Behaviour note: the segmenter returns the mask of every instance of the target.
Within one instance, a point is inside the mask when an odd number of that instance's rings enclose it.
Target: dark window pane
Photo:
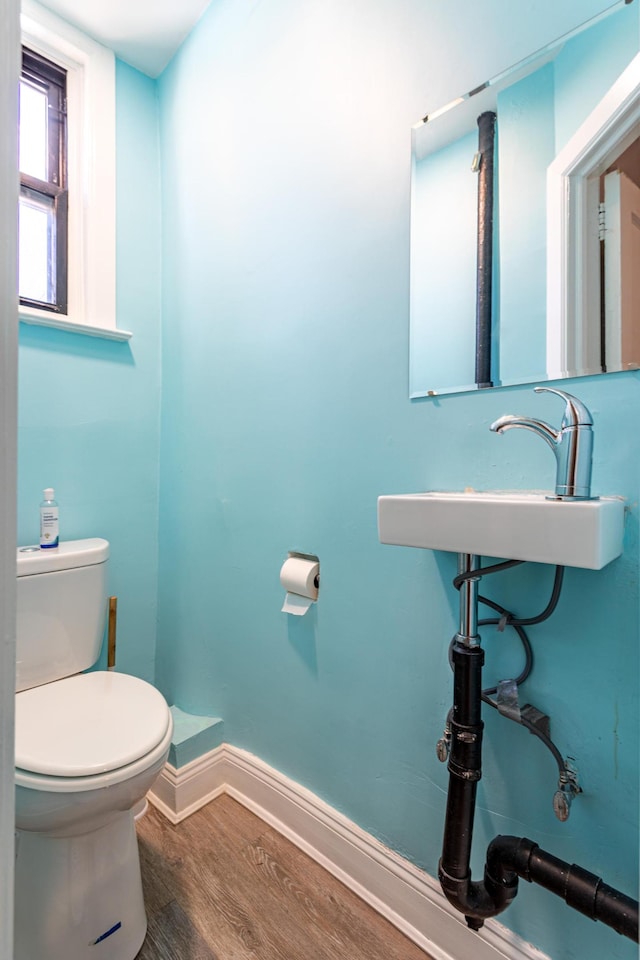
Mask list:
[[[48,179],[48,123],[47,92],[23,79],[20,84],[20,117],[19,156],[20,172],[37,178],[44,181]]]
[[[21,298],[51,304],[56,304],[56,229],[55,204],[54,199],[23,188],[21,192],[19,207],[19,294]]]
[[[64,314],[67,308],[67,224],[68,202],[66,188],[66,70],[35,52],[23,48],[20,94],[20,125],[19,134],[21,186],[19,208],[19,295],[22,304]]]

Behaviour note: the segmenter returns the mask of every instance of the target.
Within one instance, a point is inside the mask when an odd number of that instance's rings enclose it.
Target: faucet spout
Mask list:
[[[503,433],[510,429],[517,428],[522,428],[527,429],[535,433],[548,443],[551,448],[555,451],[556,446],[560,439],[560,431],[558,431],[545,422],[537,419],[513,415],[504,415],[493,422],[490,426],[490,431],[498,433]]]
[[[576,500],[591,499],[591,479],[593,436],[591,415],[585,406],[577,398],[553,388],[537,387],[535,392],[552,392],[565,400],[565,411],[560,428],[556,430],[547,423],[535,418],[513,415],[504,415],[492,423],[490,427],[491,432],[501,433],[514,428],[526,429],[540,436],[551,448],[556,459],[556,474],[555,497],[561,499]]]

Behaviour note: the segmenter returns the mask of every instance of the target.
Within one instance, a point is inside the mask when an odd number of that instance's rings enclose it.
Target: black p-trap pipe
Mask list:
[[[529,882],[535,882],[555,894],[564,898],[567,904],[595,921],[602,921],[620,934],[638,941],[638,902],[607,885],[600,878],[579,866],[565,862],[540,849],[537,844],[527,839],[510,836],[497,836],[488,847],[485,871],[485,883],[488,888],[512,884],[516,874]]]
[[[478,128],[478,153],[479,161],[477,207],[477,269],[476,292],[476,356],[475,373],[476,383],[479,388],[492,387],[491,355],[492,351],[492,300],[493,258],[494,184],[494,157],[496,113],[487,110],[477,118]]]
[[[486,919],[497,915],[507,908],[517,894],[519,877],[538,884],[564,899],[568,905],[594,920],[601,921],[632,940],[638,942],[638,902],[604,883],[601,879],[575,864],[569,864],[540,849],[536,844],[525,838],[498,836],[489,844],[483,881],[477,883],[471,879],[470,863],[477,783],[481,777],[481,758],[482,736],[481,703],[483,651],[479,646],[467,646],[458,639],[453,643],[454,697],[451,726],[451,751],[448,765],[449,782],[442,854],[438,872],[443,891],[453,906],[464,914],[471,929],[479,929]]]

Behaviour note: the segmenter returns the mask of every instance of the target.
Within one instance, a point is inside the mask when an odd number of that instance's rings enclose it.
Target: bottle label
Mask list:
[[[41,548],[51,548],[59,546],[59,512],[57,507],[42,507],[41,512],[40,537],[40,544]]]

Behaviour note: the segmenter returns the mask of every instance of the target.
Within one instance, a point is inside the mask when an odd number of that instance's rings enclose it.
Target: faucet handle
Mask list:
[[[591,413],[588,409],[579,399],[572,395],[563,391],[554,388],[542,386],[536,386],[533,391],[537,393],[546,392],[555,394],[564,399],[566,404],[563,418],[561,428],[581,426],[593,426],[593,421]]]

